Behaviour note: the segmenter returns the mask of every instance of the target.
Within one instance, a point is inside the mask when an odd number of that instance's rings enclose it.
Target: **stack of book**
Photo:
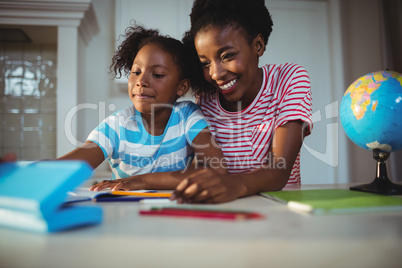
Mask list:
[[[99,224],[102,220],[102,208],[92,205],[68,204],[64,203],[68,192],[73,190],[91,176],[92,170],[88,164],[80,161],[42,161],[32,163],[26,162],[6,163],[0,164],[0,226],[8,227],[17,229],[42,233],[46,233],[55,232],[86,225]]]

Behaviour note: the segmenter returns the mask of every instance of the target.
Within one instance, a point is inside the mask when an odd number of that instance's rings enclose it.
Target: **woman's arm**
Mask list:
[[[211,169],[204,169],[190,175],[180,183],[173,194],[172,199],[176,199],[180,202],[196,202],[217,203],[230,201],[240,197],[253,195],[265,191],[274,191],[281,190],[286,184],[288,180],[295,161],[302,145],[304,134],[303,121],[291,121],[276,129],[270,150],[271,160],[277,163],[280,161],[285,164],[277,167],[267,166],[255,170],[249,173],[245,173],[233,175],[222,175]]]
[[[98,167],[104,160],[104,155],[102,150],[96,143],[89,141],[85,143],[80,147],[74,150],[59,158],[57,159],[60,160],[82,160],[88,162],[89,165],[94,169]]]
[[[220,147],[218,143],[207,127],[206,127],[195,137],[191,145],[192,149],[195,154],[196,164],[196,168],[200,169],[205,168],[210,168],[221,174],[228,174],[226,162],[224,156]]]

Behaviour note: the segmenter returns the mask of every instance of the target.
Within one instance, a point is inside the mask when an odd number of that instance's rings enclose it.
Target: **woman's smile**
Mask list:
[[[221,83],[217,83],[218,86],[223,94],[229,94],[235,90],[237,83],[238,78],[237,78]]]

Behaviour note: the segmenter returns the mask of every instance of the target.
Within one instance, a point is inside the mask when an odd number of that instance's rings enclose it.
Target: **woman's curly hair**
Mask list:
[[[155,29],[145,29],[143,26],[135,25],[127,28],[124,35],[125,39],[118,48],[112,59],[112,63],[109,70],[114,73],[114,77],[121,77],[123,73],[126,77],[130,74],[133,62],[140,49],[146,45],[151,44],[157,45],[163,50],[171,55],[175,63],[179,68],[182,78],[190,78],[190,68],[187,54],[182,42],[176,39],[166,36],[160,35],[159,31]]]
[[[194,45],[194,39],[198,32],[205,29],[210,26],[224,27],[229,25],[238,29],[244,33],[246,39],[250,44],[258,34],[262,35],[266,45],[272,31],[273,23],[271,17],[264,0],[195,0],[192,9],[190,16],[191,22],[191,28],[182,38],[188,52],[196,53]],[[198,70],[196,78],[192,82],[192,89],[196,95],[208,94],[212,94],[217,91],[203,77],[203,72],[199,73],[202,68],[197,55],[192,55],[192,70]],[[195,57],[197,60],[193,61]]]

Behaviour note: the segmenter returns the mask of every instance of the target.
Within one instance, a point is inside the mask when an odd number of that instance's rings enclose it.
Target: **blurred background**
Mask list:
[[[52,159],[64,154],[85,142],[87,135],[107,116],[130,105],[126,79],[113,79],[109,72],[112,55],[121,40],[120,36],[126,28],[136,22],[150,28],[157,28],[164,34],[180,39],[182,35],[190,26],[189,16],[193,0],[52,0],[0,1],[0,153],[13,152],[22,160]],[[339,119],[339,107],[342,97],[348,86],[361,76],[376,71],[388,69],[402,73],[402,0],[265,0],[274,22],[274,29],[260,64],[293,62],[303,65],[310,75],[313,98],[313,133],[305,139],[302,150],[302,184],[361,182],[371,182],[375,176],[375,162],[370,151],[364,150],[355,145],[346,137]],[[402,181],[402,152],[393,153],[387,162],[389,177],[394,181]],[[107,165],[102,165],[96,172],[107,172]],[[185,99],[194,99],[190,94]]]

